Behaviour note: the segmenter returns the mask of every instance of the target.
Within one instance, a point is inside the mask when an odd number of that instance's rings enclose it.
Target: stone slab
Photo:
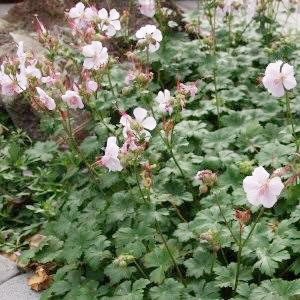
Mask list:
[[[193,11],[193,10],[197,10],[198,6],[197,0],[192,1],[186,0],[184,1],[176,1],[176,4],[179,8],[181,10],[184,12]]]
[[[5,282],[11,278],[19,274],[20,272],[17,267],[15,263],[5,257],[1,256],[0,257],[0,284],[4,283]],[[2,299],[0,296],[0,300]]]
[[[1,17],[5,16],[8,12],[14,5],[15,4],[0,4],[0,17]]]
[[[40,294],[31,290],[29,286],[27,284],[27,279],[32,275],[28,274],[23,274],[12,278],[4,283],[0,285],[0,300],[39,300],[40,298]]]

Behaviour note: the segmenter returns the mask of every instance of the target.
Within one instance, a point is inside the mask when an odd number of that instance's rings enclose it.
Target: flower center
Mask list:
[[[285,79],[285,75],[281,73],[280,74],[274,81],[274,82],[276,85],[281,84],[282,84]]]
[[[76,105],[77,103],[77,98],[76,97],[72,97],[70,98],[70,102],[72,105]]]
[[[269,189],[269,184],[268,186],[269,180],[267,180],[259,189],[259,195],[263,195],[267,193],[268,193]]]

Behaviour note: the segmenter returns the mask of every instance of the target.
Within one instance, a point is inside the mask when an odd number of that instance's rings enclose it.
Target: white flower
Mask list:
[[[80,96],[76,91],[69,90],[63,95],[62,96],[62,100],[67,103],[68,106],[73,109],[79,108],[80,109],[84,108],[84,105]]]
[[[82,2],[78,2],[75,7],[71,8],[68,14],[69,18],[72,19],[72,23],[71,21],[72,27],[76,30],[86,30],[88,29],[90,25],[90,21],[89,17],[91,17],[91,9],[87,8],[85,10],[85,6]]]
[[[118,146],[116,137],[112,136],[107,139],[107,145],[105,151],[105,155],[101,158],[100,162],[101,164],[109,169],[109,171],[121,171],[123,168],[118,157],[120,148]]]
[[[94,22],[98,21],[98,12],[96,8],[94,7],[87,7],[85,10],[84,15],[87,21],[88,20],[90,22]]]
[[[82,53],[85,57],[84,63],[83,65],[85,69],[93,69],[97,70],[108,62],[108,57],[107,48],[102,46],[102,43],[98,41],[92,41],[92,43],[83,47]]]
[[[141,45],[144,49],[145,51],[148,47],[151,53],[156,51],[158,50],[160,46],[160,42],[162,41],[162,35],[161,30],[157,29],[155,25],[146,25],[138,30],[136,33],[136,38],[138,38],[138,45]]]
[[[164,92],[160,91],[155,99],[158,102],[160,110],[165,113],[167,113],[172,114],[173,110],[172,103],[172,99],[169,90],[165,89]]]
[[[36,89],[39,95],[39,100],[44,104],[46,108],[50,110],[54,110],[56,107],[56,105],[54,99],[47,95],[46,92],[39,87],[36,87]]]
[[[262,80],[264,86],[273,96],[277,97],[281,97],[285,94],[285,90],[290,90],[294,88],[297,84],[294,74],[294,68],[290,65],[279,60],[274,63],[270,63],[267,67],[265,71],[265,75]]]
[[[23,41],[21,41],[18,43],[17,54],[20,64],[20,67],[24,66],[26,61],[26,53],[24,51],[24,45]]]
[[[98,26],[101,31],[105,32],[107,36],[111,37],[115,35],[117,31],[119,31],[121,28],[121,24],[119,20],[120,14],[115,10],[117,9],[112,9],[108,14],[108,11],[104,8],[103,8],[98,12],[98,16],[100,19],[100,23]]]
[[[284,186],[280,178],[276,176],[271,178],[269,173],[262,167],[260,166],[253,171],[252,176],[248,176],[244,179],[243,184],[244,191],[246,192],[248,201],[253,205],[257,206],[262,205],[267,208],[273,207],[277,200]]]
[[[85,13],[85,5],[81,2],[80,2],[76,4],[76,6],[71,8],[68,14],[69,18],[74,19],[83,18]]]
[[[40,70],[34,66],[36,65],[34,64],[30,65],[25,68],[25,73],[27,77],[31,77],[35,78],[40,79],[42,78],[42,74]]]
[[[133,133],[139,137],[141,137],[147,140],[149,139],[151,135],[149,131],[147,130],[153,130],[156,126],[156,120],[152,117],[147,117],[148,111],[140,107],[134,109],[133,114],[135,118],[134,120],[130,115],[126,114],[125,114],[121,117],[120,122],[124,127],[123,134],[126,139],[128,135],[128,131]]]
[[[145,15],[146,16],[152,18],[155,14],[155,0],[139,0],[140,10],[141,14]]]

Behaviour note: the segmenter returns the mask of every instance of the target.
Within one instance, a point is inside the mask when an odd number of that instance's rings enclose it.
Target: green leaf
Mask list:
[[[256,250],[256,254],[259,259],[254,265],[253,268],[256,268],[260,270],[260,272],[270,276],[272,276],[275,272],[279,265],[279,262],[286,260],[290,258],[290,256],[287,250],[283,250],[285,247],[285,245],[281,245],[277,243],[273,243],[267,248],[259,248]]]
[[[270,280],[263,281],[259,287],[253,289],[250,296],[250,300],[278,300],[297,299],[300,295],[300,280],[289,281],[285,281],[281,279],[272,279]]]
[[[51,141],[46,141],[48,142],[36,142],[33,148],[29,149],[25,152],[28,157],[29,160],[34,161],[40,161],[47,162],[53,159],[53,154],[57,151],[57,147],[56,143]]]
[[[237,264],[235,263],[230,263],[227,267],[221,266],[217,266],[215,269],[215,273],[217,274],[216,281],[218,286],[221,287],[234,287],[235,281],[236,272],[237,268]],[[240,270],[239,282],[246,282],[252,279],[251,271],[248,269],[243,265],[241,265]]]
[[[208,252],[201,249],[201,250],[196,251],[193,256],[193,258],[191,258],[185,261],[184,264],[186,266],[187,270],[187,275],[191,277],[193,276],[197,278],[201,277],[204,273],[209,273],[211,270],[211,268],[215,259],[212,254]]]
[[[159,286],[152,287],[150,290],[150,295],[151,299],[156,300],[179,300],[181,299],[184,288],[184,286],[180,283],[172,278],[168,278]]]

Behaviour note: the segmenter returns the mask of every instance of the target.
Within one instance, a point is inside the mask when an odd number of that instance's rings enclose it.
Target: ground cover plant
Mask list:
[[[66,20],[72,29],[73,41],[68,43],[54,35],[36,18],[39,39],[47,51],[42,55],[26,52],[22,42],[18,44],[16,56],[4,58],[0,76],[1,92],[7,97],[19,95],[34,108],[41,118],[40,126],[47,137],[45,141],[33,141],[22,131],[13,129],[5,115],[1,113],[1,152],[0,173],[1,195],[1,227],[0,244],[3,252],[19,254],[19,265],[42,268],[54,281],[42,295],[44,299],[300,299],[299,173],[299,101],[297,79],[300,70],[298,37],[290,34],[276,21],[281,1],[203,1],[196,12],[180,16],[161,1],[130,1],[127,11],[119,12],[112,7],[101,8],[95,3],[79,3],[66,13]],[[132,31],[130,13],[135,5],[140,9],[140,13],[149,18],[149,22],[136,31]]]

